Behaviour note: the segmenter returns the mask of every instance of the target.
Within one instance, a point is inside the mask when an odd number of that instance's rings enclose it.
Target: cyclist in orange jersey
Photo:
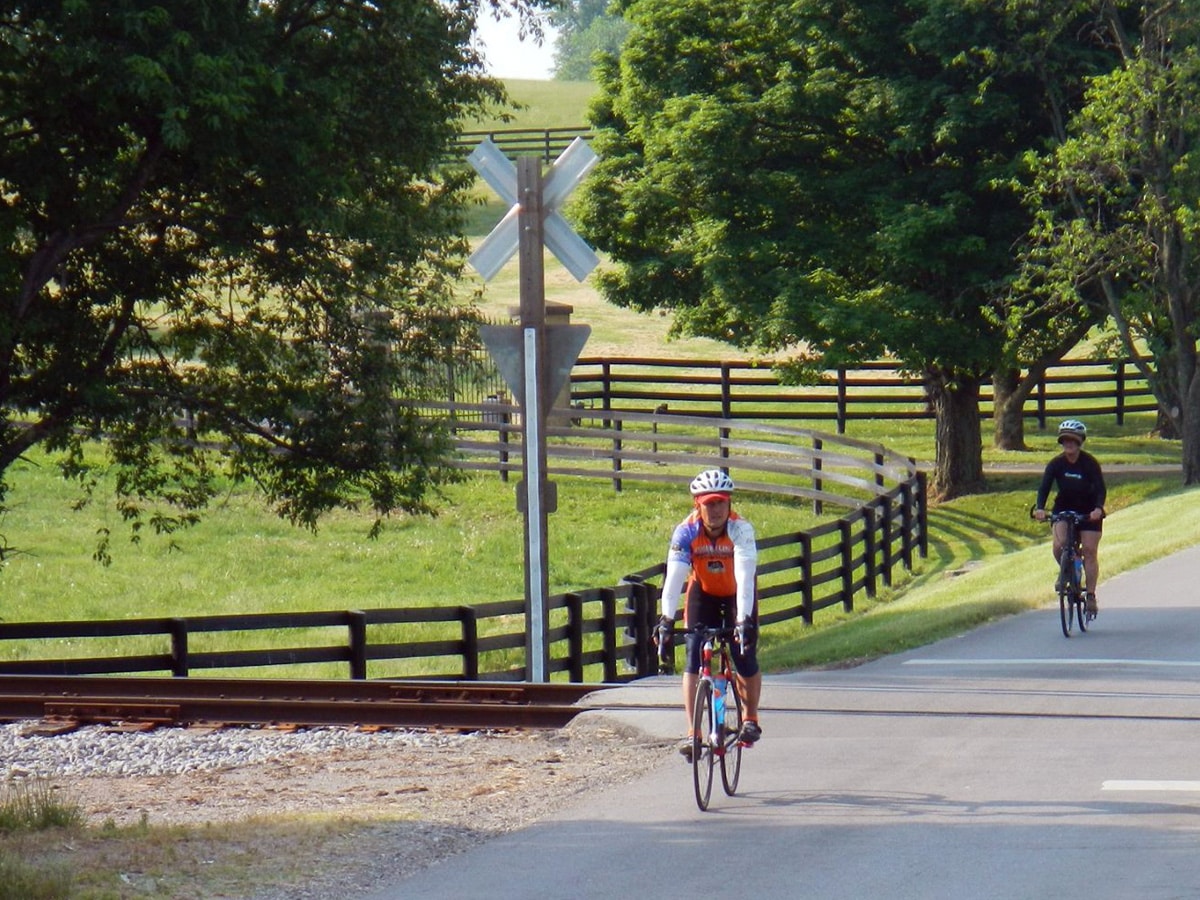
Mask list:
[[[731,510],[731,495],[735,485],[728,475],[717,468],[701,472],[689,485],[695,509],[674,530],[668,553],[657,636],[658,643],[669,642],[680,598],[683,593],[686,658],[682,688],[689,733],[681,742],[678,750],[690,761],[693,744],[691,735],[696,688],[701,662],[702,643],[695,630],[697,626],[714,627],[736,626],[733,654],[737,672],[736,685],[743,704],[743,725],[739,738],[749,745],[761,738],[758,711],[762,679],[756,656],[757,620],[756,578],[757,550],[753,526]]]

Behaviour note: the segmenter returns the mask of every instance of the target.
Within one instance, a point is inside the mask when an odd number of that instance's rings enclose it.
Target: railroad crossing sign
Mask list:
[[[549,657],[547,638],[548,607],[547,514],[554,510],[554,488],[547,480],[545,430],[548,410],[590,333],[589,326],[546,326],[543,247],[548,247],[579,282],[599,263],[594,251],[573,231],[557,209],[598,160],[598,156],[578,137],[558,158],[543,178],[538,157],[522,156],[515,167],[489,139],[482,142],[468,158],[471,164],[511,209],[468,259],[486,282],[519,250],[520,327],[487,326],[480,334],[521,407],[524,434],[523,461],[524,475],[517,504],[525,519],[525,561],[527,681],[548,682]]]
[[[598,162],[599,158],[582,138],[576,138],[556,160],[545,175],[542,186],[543,242],[578,281],[582,281],[599,263],[597,255],[574,231],[558,211],[565,199]],[[520,232],[518,223],[520,208],[517,190],[517,168],[490,139],[484,139],[468,157],[470,163],[511,209],[468,259],[485,281],[490,281],[518,249]]]

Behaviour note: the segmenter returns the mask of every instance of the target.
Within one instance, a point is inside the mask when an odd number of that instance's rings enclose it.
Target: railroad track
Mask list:
[[[430,681],[351,681],[0,675],[0,721],[40,719],[61,724],[134,723],[149,725],[274,725],[311,726],[330,725],[472,729],[493,728],[561,728],[585,708],[577,705],[581,698],[609,686],[555,683]]]

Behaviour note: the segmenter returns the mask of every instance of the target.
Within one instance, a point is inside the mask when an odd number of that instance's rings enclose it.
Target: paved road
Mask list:
[[[768,677],[764,690],[764,741],[746,755],[739,795],[727,799],[716,785],[709,813],[699,813],[692,797],[689,767],[674,758],[652,766],[644,778],[593,797],[539,825],[497,839],[375,894],[372,900],[408,897],[505,898],[681,897],[727,891],[744,898],[1029,898],[1144,899],[1200,897],[1200,558],[1199,547],[1105,582],[1101,615],[1088,635],[1062,638],[1055,607],[1016,616],[959,637],[851,670]],[[665,738],[680,733],[682,714],[648,706],[678,701],[678,680],[661,678],[602,694],[606,707],[619,700],[623,707],[587,715],[614,715]]]

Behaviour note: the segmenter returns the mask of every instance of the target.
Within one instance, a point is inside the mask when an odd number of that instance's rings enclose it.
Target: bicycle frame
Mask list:
[[[734,630],[730,628],[704,628],[697,629],[698,638],[702,641],[700,670],[698,676],[693,717],[693,778],[697,805],[703,811],[708,808],[715,764],[720,763],[723,789],[729,797],[735,793],[740,776],[742,750],[745,745],[739,739],[742,722],[742,702],[736,683],[737,673],[729,643]]]
[[[718,645],[710,639],[705,641],[702,648],[700,678],[711,686],[713,692],[714,712],[714,726],[709,735],[709,739],[713,747],[713,753],[718,757],[723,757],[727,749],[727,743],[719,732],[724,723],[723,713],[730,689],[736,691],[731,656],[724,640]],[[714,676],[712,663],[714,656],[718,659],[717,674]]]
[[[1086,613],[1082,579],[1082,551],[1078,525],[1088,519],[1086,515],[1070,511],[1051,514],[1048,519],[1051,523],[1066,522],[1067,530],[1060,559],[1060,570],[1056,588],[1059,598],[1061,627],[1065,637],[1071,637],[1073,625],[1077,624],[1081,633],[1086,631],[1091,617]]]

